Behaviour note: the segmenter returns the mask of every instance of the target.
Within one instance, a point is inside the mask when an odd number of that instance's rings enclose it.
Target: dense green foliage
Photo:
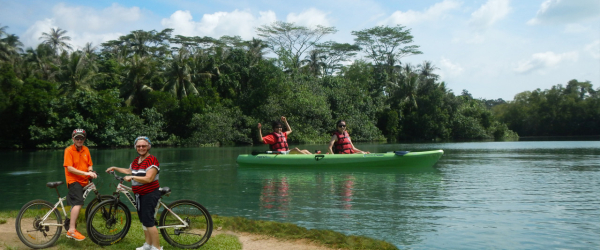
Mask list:
[[[353,141],[392,140],[485,139],[514,139],[517,135],[492,115],[487,101],[473,99],[466,91],[456,97],[434,73],[437,68],[427,61],[415,66],[399,63],[402,57],[423,53],[413,44],[411,32],[403,26],[381,26],[353,32],[356,44],[342,44],[331,41],[320,42],[326,36],[338,31],[332,27],[309,28],[281,22],[256,28],[260,39],[243,40],[239,37],[224,36],[220,38],[172,36],[173,30],[151,31],[136,30],[118,39],[106,42],[97,47],[87,44],[84,48],[73,51],[66,31],[58,28],[42,35],[40,44],[35,48],[22,49],[17,36],[6,34],[7,26],[0,29],[0,127],[0,148],[40,148],[61,147],[70,144],[69,134],[75,127],[84,128],[90,136],[86,145],[116,147],[129,145],[137,135],[146,135],[163,145],[213,145],[258,143],[257,123],[267,124],[286,115],[294,132],[288,137],[291,142],[327,143],[336,120],[343,119],[348,122],[348,129]],[[362,51],[368,60],[354,59]],[[268,133],[271,127],[265,126],[262,133]]]
[[[525,136],[579,136],[600,135],[600,89],[593,90],[593,85],[589,82],[579,82],[576,80],[570,80],[565,88],[560,84],[552,87],[551,89],[543,91],[539,89],[532,91],[528,91],[517,94],[514,101],[507,103],[497,105],[493,107],[494,112],[499,120],[503,122],[520,135]]]

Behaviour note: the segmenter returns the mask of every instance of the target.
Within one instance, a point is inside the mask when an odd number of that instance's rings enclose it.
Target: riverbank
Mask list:
[[[329,230],[311,230],[288,223],[282,223],[266,221],[258,221],[237,217],[229,217],[213,216],[214,229],[210,240],[202,246],[203,250],[221,249],[244,250],[276,250],[280,249],[293,250],[307,250],[311,249],[320,250],[343,249],[397,249],[396,247],[386,242],[361,236],[349,236]],[[16,211],[0,212],[0,249],[29,249],[19,239],[16,233],[15,224]],[[132,226],[127,236],[120,242],[112,246],[104,247],[106,249],[132,249],[142,245],[144,236],[136,214],[132,214]],[[58,241],[50,249],[95,249],[99,247],[89,240],[77,242],[61,236]],[[164,241],[161,236],[161,244],[165,249],[177,249]],[[86,236],[85,228],[79,224],[78,229]]]

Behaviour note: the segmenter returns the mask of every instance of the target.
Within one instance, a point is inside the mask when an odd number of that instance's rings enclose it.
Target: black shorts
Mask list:
[[[135,195],[138,200],[138,215],[141,222],[143,226],[148,227],[155,227],[155,217],[156,209],[158,202],[161,197],[160,191],[157,187],[157,189],[150,193],[143,195]]]
[[[67,201],[69,205],[74,206],[81,205],[81,207],[84,203],[83,194],[83,188],[81,184],[77,182],[73,182],[75,183],[68,184],[68,190]]]

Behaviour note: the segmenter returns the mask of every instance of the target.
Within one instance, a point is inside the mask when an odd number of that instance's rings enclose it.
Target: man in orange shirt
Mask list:
[[[76,230],[76,223],[80,210],[84,203],[83,194],[83,187],[89,183],[89,178],[97,178],[97,174],[93,172],[93,165],[89,149],[83,145],[86,138],[86,132],[82,129],[75,129],[72,133],[73,144],[65,149],[64,158],[64,164],[66,180],[69,191],[67,197],[67,201],[72,207],[70,213],[70,225],[66,237],[79,241],[83,241],[86,237],[84,236]]]

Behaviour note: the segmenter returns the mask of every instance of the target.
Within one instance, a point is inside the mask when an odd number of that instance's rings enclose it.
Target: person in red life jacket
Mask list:
[[[286,118],[282,115],[281,119],[285,124],[286,128],[286,132],[282,132],[283,126],[282,122],[276,121],[272,121],[273,132],[268,134],[264,137],[262,136],[261,125],[262,124],[258,123],[258,128],[259,134],[265,144],[269,144],[270,151],[288,152],[290,154],[312,154],[307,150],[301,150],[296,147],[296,148],[290,150],[287,141],[287,137],[292,131],[292,130],[288,123]]]
[[[113,166],[107,169],[106,172],[115,171],[125,174],[132,174],[129,176],[125,176],[123,180],[132,182],[132,188],[136,197],[138,214],[145,236],[145,242],[143,246],[135,249],[142,250],[149,250],[162,249],[160,246],[158,230],[155,225],[155,217],[157,205],[161,197],[158,180],[160,168],[157,158],[149,153],[151,146],[151,142],[149,138],[145,136],[139,136],[134,142],[134,146],[139,156],[134,159],[129,168],[120,168]]]
[[[344,120],[340,120],[336,123],[337,125],[337,130],[333,134],[331,140],[329,144],[329,153],[332,154],[369,154],[370,152],[357,149],[353,144],[346,129],[346,123]]]

